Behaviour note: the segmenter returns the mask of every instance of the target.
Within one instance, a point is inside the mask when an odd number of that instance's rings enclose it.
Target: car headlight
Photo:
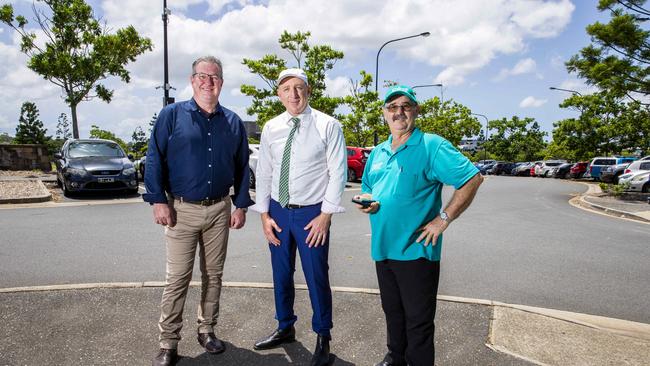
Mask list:
[[[123,169],[122,174],[125,175],[130,175],[135,174],[136,170],[135,167],[131,167]]]
[[[72,168],[70,167],[66,169],[66,172],[69,174],[83,177],[84,176],[88,175],[88,172],[84,169]]]

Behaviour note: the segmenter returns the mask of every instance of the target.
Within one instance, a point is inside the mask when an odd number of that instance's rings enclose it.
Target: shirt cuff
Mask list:
[[[249,207],[250,210],[260,213],[265,213],[269,211],[269,202],[267,201],[265,202],[256,202],[254,205],[250,206]]]
[[[339,205],[335,205],[328,202],[324,200],[322,203],[321,207],[321,211],[324,213],[333,214],[346,212],[345,208]]]
[[[159,194],[146,193],[142,195],[142,197],[144,201],[152,204],[157,203],[168,203],[167,195],[165,193]]]

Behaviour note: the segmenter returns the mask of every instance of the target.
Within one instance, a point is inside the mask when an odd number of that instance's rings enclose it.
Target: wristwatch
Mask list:
[[[441,210],[439,215],[441,220],[449,224],[450,223],[450,219],[446,212],[442,210]]]

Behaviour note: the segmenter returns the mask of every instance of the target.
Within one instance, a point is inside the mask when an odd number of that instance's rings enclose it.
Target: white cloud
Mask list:
[[[535,73],[540,80],[542,75],[536,72],[537,68],[536,62],[530,58],[520,60],[512,69],[503,68],[499,73],[499,74],[493,79],[497,81],[502,80],[510,76],[522,75],[523,74]]]
[[[567,79],[560,84],[559,88],[570,90],[574,90],[582,94],[590,94],[598,92],[598,88],[594,86],[586,84],[584,81],[577,79]]]
[[[312,31],[311,44],[327,44],[345,53],[345,61],[338,63],[328,76],[327,88],[334,95],[345,95],[348,77],[357,77],[360,70],[374,71],[374,54],[388,40],[428,31],[432,36],[424,38],[419,37],[391,43],[382,50],[382,63],[391,60],[392,64],[382,64],[382,70],[395,69],[403,61],[435,76],[433,82],[453,86],[471,81],[471,75],[502,55],[512,55],[524,51],[531,40],[557,36],[566,26],[575,7],[567,0],[491,0],[478,2],[471,0],[407,0],[399,2],[368,0],[349,1],[341,0],[270,0],[261,2],[248,0],[187,0],[180,2],[170,1],[171,14],[168,30],[170,84],[178,89],[171,93],[178,100],[189,98],[191,93],[188,83],[191,62],[203,54],[214,54],[224,61],[224,82],[223,103],[243,110],[251,100],[236,93],[242,83],[262,86],[262,81],[241,63],[243,58],[257,59],[272,52],[284,58],[293,66],[291,56],[280,48],[277,41],[282,31]],[[151,115],[161,108],[162,90],[154,88],[162,84],[163,43],[161,13],[161,4],[145,0],[116,1],[96,0],[98,12],[113,31],[132,23],[140,34],[152,39],[155,48],[127,66],[133,80],[128,86],[116,80],[108,80],[119,95],[110,105],[96,101],[80,103],[80,125],[81,132],[89,130],[90,123],[102,124],[105,129],[115,126],[125,133],[119,136],[128,140],[136,120],[147,123]],[[67,110],[56,87],[24,68],[26,58],[20,54],[17,36],[12,43],[0,43],[0,81],[3,86],[0,108],[1,120],[14,120],[25,96],[36,95],[47,109],[41,108],[42,115],[51,114],[49,129],[53,132],[57,114]],[[27,81],[23,86],[17,85],[16,76]],[[347,75],[339,73],[344,64]],[[197,8],[208,13],[198,15]]]
[[[520,102],[519,107],[522,108],[535,108],[540,107],[548,102],[546,99],[536,99],[536,98],[532,96],[528,96]]]
[[[343,97],[351,94],[350,90],[351,86],[350,79],[345,77],[338,77],[331,79],[326,77],[325,84],[326,82],[326,91],[328,95],[335,97]]]

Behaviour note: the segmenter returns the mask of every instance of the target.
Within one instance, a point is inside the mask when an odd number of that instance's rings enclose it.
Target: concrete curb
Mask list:
[[[16,204],[37,203],[49,201],[52,199],[52,195],[40,179],[36,178],[31,178],[29,179],[23,179],[29,181],[35,181],[39,186],[41,193],[40,195],[29,197],[20,197],[14,198],[0,199],[0,204]],[[18,181],[20,180],[15,180],[5,180],[8,181]]]
[[[582,182],[576,182],[587,186],[588,187],[587,191],[569,200],[569,204],[577,208],[604,215],[621,219],[649,224],[650,222],[647,218],[638,215],[632,212],[623,211],[588,202],[585,198],[587,196],[593,195],[601,192],[600,188],[595,185]]]
[[[650,324],[635,322],[626,320],[586,314],[514,304],[510,304],[496,301],[443,295],[438,295],[438,300],[452,302],[520,310],[529,313],[556,319],[574,324],[638,339],[650,340]],[[120,282],[73,284],[15,287],[9,288],[0,288],[0,294],[9,293],[79,290],[98,289],[156,288],[164,287],[165,281],[145,281],[143,282]],[[264,289],[273,289],[273,283],[224,282],[222,287],[233,288]],[[358,294],[379,295],[379,289],[344,287],[333,286],[332,291],[336,292]],[[307,290],[307,286],[303,284],[296,284],[296,290]],[[200,287],[200,281],[192,281],[189,286]],[[488,335],[488,340],[493,339],[492,326]]]

